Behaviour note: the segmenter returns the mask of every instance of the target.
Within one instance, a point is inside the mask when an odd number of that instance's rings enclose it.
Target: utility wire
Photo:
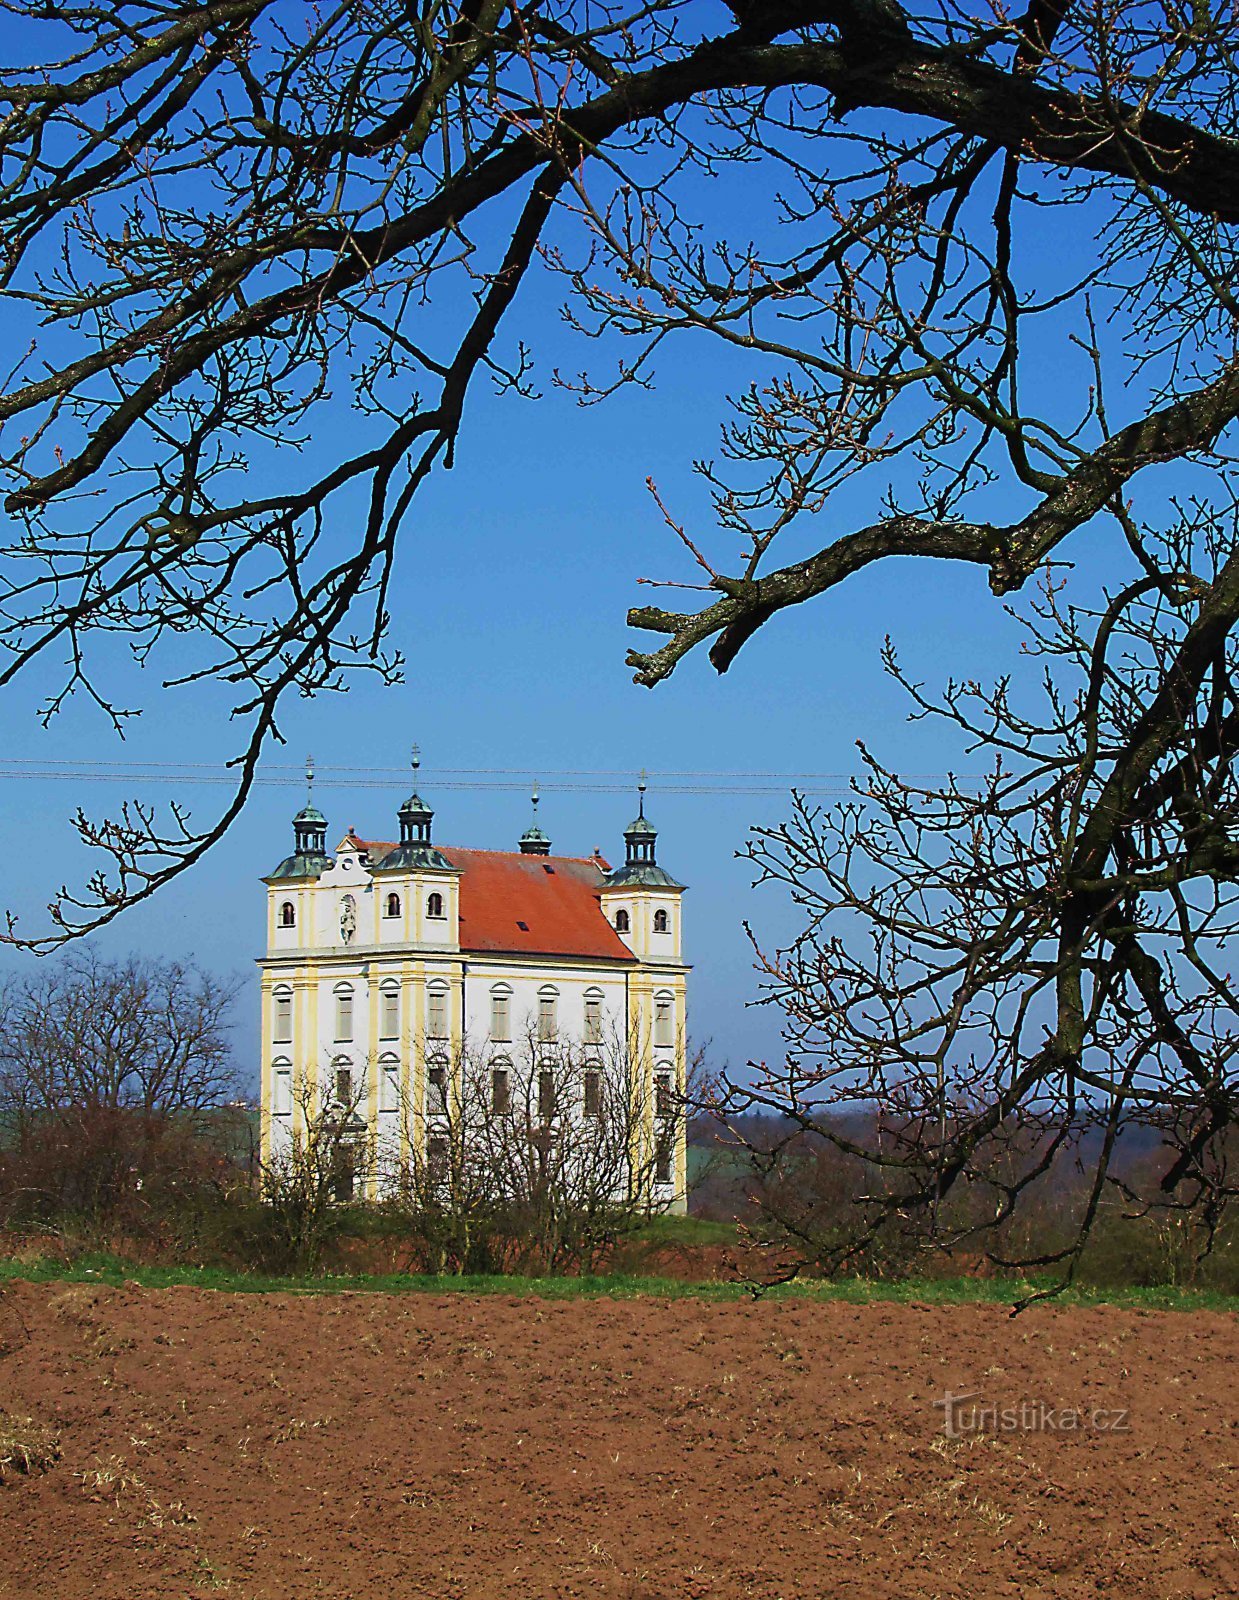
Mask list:
[[[237,776],[220,763],[105,760],[0,758],[0,778],[36,781],[138,782],[168,784],[233,785]],[[788,788],[809,785],[819,794],[852,794],[868,785],[862,776],[842,772],[681,770],[647,773],[651,786],[663,794],[785,794]],[[532,766],[525,768],[435,768],[425,776],[428,786],[445,790],[522,791],[535,778],[545,790],[573,793],[627,793],[638,776],[627,769],[549,769]],[[391,789],[408,776],[408,768],[319,764],[315,770],[324,787],[344,789]],[[253,780],[256,786],[294,788],[305,782],[301,765],[264,762]],[[980,778],[942,773],[905,772],[899,775],[904,781],[976,783]]]

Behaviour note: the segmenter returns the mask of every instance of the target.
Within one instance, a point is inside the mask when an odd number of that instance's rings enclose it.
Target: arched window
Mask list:
[[[656,1046],[674,1046],[675,1040],[674,996],[664,993],[655,997],[654,1028],[654,1042]]]
[[[294,904],[290,901],[286,901],[281,904],[279,920],[280,926],[286,928],[295,926],[296,917]]]
[[[390,918],[399,918],[402,909],[400,896],[396,893],[390,893],[386,896],[385,909],[385,915]]]
[[[348,985],[339,985],[335,990],[335,1042],[351,1042],[353,1038],[353,991]]]
[[[427,1112],[433,1113],[446,1111],[447,1106],[448,1084],[448,1063],[446,1058],[437,1054],[427,1060],[426,1085]]]
[[[667,933],[669,928],[668,912],[664,909],[659,909],[654,913],[653,928],[654,933]]]
[[[278,1116],[290,1116],[293,1110],[292,1063],[285,1058],[277,1058],[272,1065],[273,1076],[272,1085],[272,1114]]]
[[[399,1081],[400,1065],[398,1058],[390,1052],[379,1058],[379,1111],[386,1113],[394,1112],[399,1109],[400,1087]]]
[[[427,916],[432,919],[441,919],[444,915],[444,905],[443,896],[437,892],[433,892],[427,897]]]
[[[615,915],[615,928],[618,933],[628,933],[630,930],[630,920],[628,911],[624,909],[618,909]]]
[[[293,1043],[292,990],[285,988],[275,990],[273,998],[273,1042],[279,1044],[289,1044]]]
[[[511,1024],[511,990],[509,986],[500,984],[493,987],[491,991],[491,1015],[490,1036],[493,1041],[508,1042],[512,1039]]]
[[[590,989],[585,992],[584,1001],[584,1018],[583,1043],[590,1045],[600,1045],[603,1041],[603,998],[602,991],[598,989]]]
[[[400,1034],[400,995],[398,983],[394,980],[384,980],[380,992],[380,1037],[384,1039],[398,1039]]]
[[[448,1006],[449,992],[446,985],[436,984],[427,991],[427,1034],[433,1038],[448,1038]]]
[[[558,1037],[558,1015],[557,1011],[558,993],[552,986],[544,986],[538,993],[538,1020],[537,1035],[540,1042],[553,1042]]]

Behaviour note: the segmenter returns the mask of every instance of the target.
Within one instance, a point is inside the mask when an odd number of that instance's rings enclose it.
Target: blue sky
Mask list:
[[[749,867],[733,859],[751,824],[777,822],[788,810],[785,796],[660,794],[659,774],[689,770],[855,772],[857,737],[905,768],[938,770],[958,754],[931,725],[908,725],[904,695],[884,678],[877,655],[888,630],[921,676],[990,672],[1009,656],[1013,634],[977,571],[902,562],[862,576],[837,595],[784,615],[757,636],[721,679],[700,656],[654,691],[635,686],[625,665],[627,606],[646,598],[637,576],[682,573],[679,557],[643,485],[647,473],[688,506],[699,496],[686,464],[714,447],[721,394],[688,359],[664,371],[657,390],[584,411],[556,392],[534,405],[479,394],[452,473],[439,475],[405,539],[392,597],[393,637],[407,656],[405,685],[385,689],[363,675],[346,694],[290,703],[282,720],[291,762],[311,750],[323,767],[401,767],[415,738],[423,748],[422,790],[434,807],[441,842],[510,848],[529,817],[525,794],[447,789],[436,783],[435,767],[524,769],[545,779],[541,818],[557,849],[585,854],[595,845],[617,860],[634,795],[557,793],[551,786],[556,769],[651,769],[649,811],[661,830],[660,860],[691,887],[685,909],[693,1033],[733,1064],[778,1053],[778,1017],[746,1006],[756,992],[744,918],[776,938],[793,924],[777,893],[751,894]],[[262,875],[286,852],[298,789],[261,788],[229,837],[196,869],[100,936],[105,948],[188,955],[215,969],[248,971],[264,937]],[[220,761],[232,750],[220,694],[160,694],[153,672],[143,694],[146,709],[123,747],[85,706],[74,706],[44,733],[34,720],[34,682],[17,715],[9,702],[7,755],[47,759]],[[10,851],[4,899],[30,923],[65,876],[82,872],[68,817],[79,802],[93,815],[116,806],[129,784],[2,781],[0,800]],[[387,790],[335,790],[325,771],[315,793],[333,828],[390,837],[407,781],[394,775]],[[179,799],[205,816],[220,791],[144,784],[134,791],[149,800]],[[240,1014],[237,1054],[245,1060],[255,1009],[249,1001]]]

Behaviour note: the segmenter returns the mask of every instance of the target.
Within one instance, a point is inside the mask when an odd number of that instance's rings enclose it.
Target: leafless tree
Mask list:
[[[178,962],[134,957],[110,962],[85,949],[29,976],[11,979],[0,992],[0,1139],[22,1188],[36,1184],[48,1206],[109,1212],[163,1169],[162,1186],[174,1188],[192,1169],[197,1179],[219,1156],[224,1139],[223,1108],[239,1096],[239,1082],[231,1051],[229,1031],[238,985]]]
[[[789,1059],[748,1084],[732,1080],[729,1108],[774,1110],[785,1116],[785,1136],[759,1153],[771,1173],[807,1132],[850,1157],[854,1204],[824,1231],[784,1180],[779,1219],[828,1265],[858,1260],[889,1232],[934,1244],[981,1240],[997,1262],[1007,1261],[1010,1216],[1026,1191],[1059,1183],[1067,1161],[1089,1172],[1064,1241],[1020,1257],[1073,1271],[1103,1199],[1197,1216],[1208,1236],[1237,1190],[1230,1163],[1238,1090],[1239,1015],[1225,951],[1239,924],[1239,793],[1226,749],[1239,721],[1233,690],[1236,645],[1229,631],[1214,627],[1205,598],[1236,546],[1238,507],[1224,517],[1191,507],[1157,550],[1157,571],[1120,587],[1096,607],[1069,604],[1064,581],[1047,581],[1026,616],[1025,657],[1042,665],[1042,682],[950,683],[938,698],[905,677],[891,649],[886,660],[921,715],[946,719],[988,762],[984,780],[929,788],[902,780],[865,752],[870,774],[853,801],[824,810],[798,798],[792,821],[758,833],[749,851],[760,879],[788,885],[804,912],[804,928],[789,950],[761,955],[768,996],[788,1017]],[[1137,1185],[1116,1160],[1123,1136],[1154,1131],[1164,1152],[1153,1180]]]
[[[109,961],[88,950],[75,952],[29,976],[11,979],[0,992],[0,1101],[7,1119],[70,1119],[83,1109],[131,1110],[150,1118],[178,1115],[193,1119],[236,1098],[240,1088],[229,1036],[231,1014],[240,986],[185,963],[133,956]]]
[[[403,1138],[387,1162],[387,1187],[406,1209],[431,1265],[438,1271],[493,1270],[547,1272],[596,1269],[618,1240],[667,1207],[661,1183],[670,1181],[684,1106],[675,1085],[638,1081],[622,1039],[584,1046],[561,1039],[549,1043],[532,1036],[514,1046],[464,1047],[428,1087],[425,1107],[403,1107]]]
[[[1095,896],[1131,871],[1130,839],[1168,828],[1186,786],[1209,808],[1226,789],[1236,733],[1226,646],[1239,611],[1239,561],[1229,535],[1239,374],[1232,228],[1239,217],[1238,18],[1232,6],[936,0],[728,0],[729,21],[699,0],[430,0],[309,12],[284,0],[221,0],[190,9],[86,3],[61,11],[11,4],[43,59],[5,73],[0,169],[13,372],[0,411],[8,509],[17,521],[2,582],[3,683],[49,660],[69,664],[46,709],[83,692],[121,723],[97,668],[112,633],[153,663],[175,639],[178,681],[235,683],[245,736],[234,796],[205,828],[139,808],[77,825],[106,866],[55,904],[52,941],[99,924],[200,858],[243,805],[285,693],[333,688],[350,665],[395,675],[385,599],[400,533],[429,474],[451,465],[478,374],[517,397],[535,393],[537,340],[521,321],[517,290],[533,271],[556,274],[593,368],[549,375],[589,405],[651,376],[669,341],[716,340],[750,368],[703,481],[713,526],[654,492],[688,565],[668,580],[703,594],[688,610],[640,606],[629,621],[662,642],[629,658],[639,682],[655,685],[700,645],[720,671],[775,614],[896,556],[980,567],[999,596],[1020,589],[1086,529],[1113,573],[1105,598],[1084,596],[1109,673],[1108,636],[1142,605],[1166,632],[1114,735],[1071,727],[1086,766],[1060,872],[1029,892],[1055,951],[1053,979],[1036,987],[1047,1038],[985,1102],[996,1131],[1042,1082],[1047,1058],[1070,1099],[1123,1085],[1124,1057],[1098,1076],[1088,1052],[1107,1045],[1108,1012],[1089,987],[1171,990],[1202,953],[1190,930],[1118,944]],[[1229,1111],[1229,1092],[1163,1016],[1135,1071],[1166,1061],[1163,1110],[1192,1124],[1176,1189]],[[1230,855],[1195,836],[1165,869],[1225,899]],[[973,813],[948,797],[923,825],[940,842],[971,839]],[[1215,533],[1216,560],[1184,568],[1177,520]],[[357,430],[317,429],[342,390],[355,398]],[[1203,1086],[1205,1113],[1179,1096],[1180,1073]],[[963,1168],[935,1158],[935,1191]],[[955,959],[1005,975],[981,949]],[[901,807],[886,779],[875,778],[878,804]]]
[[[306,1073],[292,1086],[287,1138],[272,1139],[260,1174],[260,1191],[265,1217],[250,1248],[271,1268],[310,1272],[320,1263],[324,1249],[343,1222],[341,1206],[364,1198],[376,1170],[377,1152],[375,1135],[366,1118],[371,1085],[368,1071],[354,1075],[354,1071],[324,1073],[322,1083]]]

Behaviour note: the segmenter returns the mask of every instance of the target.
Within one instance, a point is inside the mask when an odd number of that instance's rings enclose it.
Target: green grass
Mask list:
[[[138,1266],[108,1255],[93,1255],[66,1264],[55,1260],[0,1261],[0,1283],[11,1281],[122,1284],[130,1281],[151,1289],[187,1286],[226,1292],[277,1292],[299,1294],[373,1293],[493,1293],[554,1299],[658,1297],[733,1301],[748,1298],[748,1288],[738,1283],[687,1283],[678,1280],[625,1275],[573,1278],[542,1278],[487,1276],[370,1275],[331,1275],[287,1277],[212,1268]],[[948,1279],[893,1282],[849,1279],[825,1282],[808,1280],[766,1290],[768,1297],[853,1303],[1010,1304],[1045,1280]],[[1108,1304],[1131,1308],[1239,1312],[1239,1296],[1166,1287],[1112,1289],[1072,1288],[1055,1303],[1072,1305]]]
[[[692,1216],[667,1214],[651,1218],[623,1241],[661,1245],[684,1245],[689,1246],[736,1245],[739,1231],[735,1222],[716,1221]]]

